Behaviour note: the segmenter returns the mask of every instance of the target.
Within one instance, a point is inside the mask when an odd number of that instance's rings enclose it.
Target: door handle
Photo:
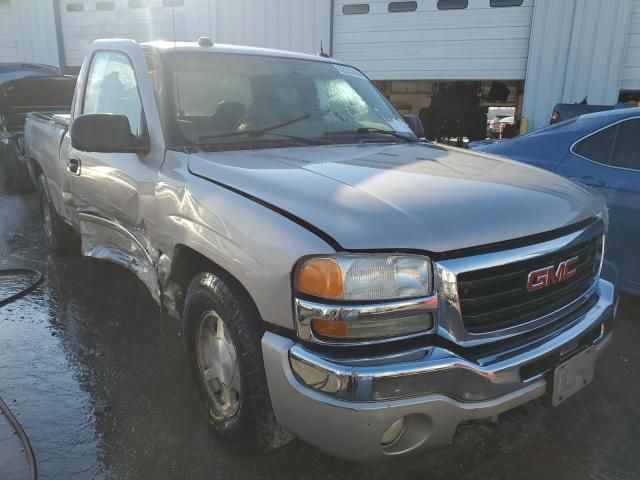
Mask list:
[[[67,165],[67,170],[70,174],[74,175],[79,176],[81,172],[81,168],[80,167],[81,163],[79,159],[75,158],[70,158]]]
[[[582,177],[575,178],[577,177],[573,177],[571,178],[585,185],[592,187],[604,188],[607,187],[607,184],[593,176],[582,176]]]

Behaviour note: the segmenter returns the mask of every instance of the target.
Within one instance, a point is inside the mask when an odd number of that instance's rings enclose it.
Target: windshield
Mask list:
[[[355,68],[323,62],[262,56],[180,52],[171,55],[177,58],[173,82],[173,93],[179,131],[188,143],[204,145],[231,143],[241,145],[270,141],[301,141],[305,143],[347,143],[371,138],[382,142],[414,141],[418,140],[403,119],[364,75]]]

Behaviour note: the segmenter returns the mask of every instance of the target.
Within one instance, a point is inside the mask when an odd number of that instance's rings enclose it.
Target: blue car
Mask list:
[[[606,258],[617,266],[621,290],[636,295],[640,294],[640,108],[628,108],[584,115],[556,124],[520,137],[492,144],[482,144],[472,147],[472,149],[510,158],[557,173],[598,191],[606,198],[610,216],[610,228],[607,244]]]

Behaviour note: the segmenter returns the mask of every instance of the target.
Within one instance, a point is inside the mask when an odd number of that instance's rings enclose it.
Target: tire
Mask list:
[[[294,437],[277,423],[272,408],[264,368],[261,347],[261,340],[264,330],[259,314],[248,295],[240,288],[211,273],[201,273],[194,278],[187,290],[183,317],[184,323],[184,338],[193,376],[210,425],[218,436],[227,444],[241,453],[266,452],[286,443]]]
[[[44,174],[40,173],[37,178],[36,187],[38,194],[46,241],[51,251],[57,253],[67,252],[78,246],[78,238],[72,228],[61,220],[54,207],[49,194],[47,180]]]
[[[0,190],[12,193],[17,193],[26,192],[33,189],[33,185],[30,179],[26,168],[19,159],[18,147],[14,142],[8,145],[0,146]]]

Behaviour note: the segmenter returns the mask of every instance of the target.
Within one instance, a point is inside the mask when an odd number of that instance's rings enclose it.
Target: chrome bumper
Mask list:
[[[452,438],[459,423],[468,420],[491,417],[542,396],[547,392],[548,372],[558,364],[585,348],[593,347],[599,355],[610,339],[609,322],[613,317],[616,298],[613,285],[600,279],[597,302],[559,331],[518,348],[472,361],[443,347],[431,347],[376,361],[363,359],[336,360],[314,352],[290,340],[271,333],[264,334],[262,342],[264,360],[273,408],[279,422],[305,441],[335,456],[351,460],[364,460],[405,453],[448,443]],[[388,447],[381,447],[380,439],[387,428],[402,416],[406,419],[405,431],[399,441]]]

